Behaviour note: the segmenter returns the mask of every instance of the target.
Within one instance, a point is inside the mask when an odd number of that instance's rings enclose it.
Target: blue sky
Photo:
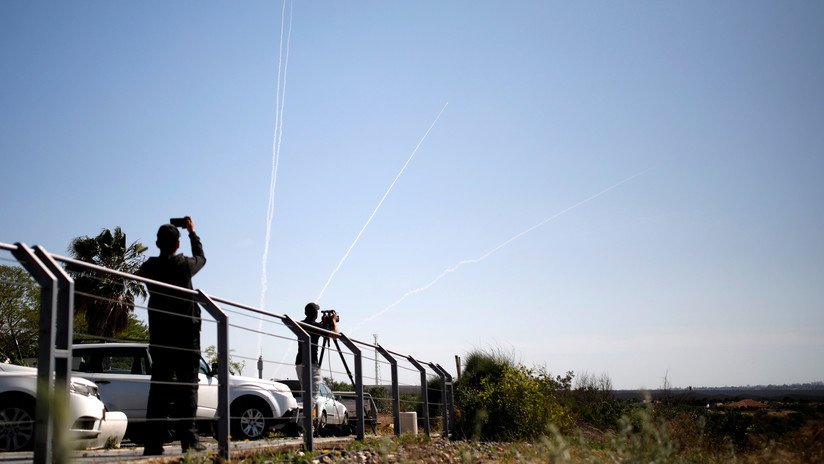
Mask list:
[[[664,376],[675,386],[787,383],[823,380],[824,349],[824,91],[824,6],[817,2],[422,2],[325,2],[295,2],[283,96],[283,124],[269,253],[266,310],[301,317],[304,304],[315,298],[441,109],[446,107],[320,299],[321,307],[341,311],[344,332],[366,341],[376,332],[385,347],[449,366],[473,348],[502,350],[528,365],[609,375],[617,388],[659,387]],[[153,245],[156,227],[172,216],[193,215],[209,261],[194,283],[206,292],[256,307],[259,302],[276,118],[282,6],[281,2],[4,2],[0,3],[0,152],[2,156],[0,242],[38,244],[61,255],[72,238],[120,225],[131,239]],[[266,337],[267,377],[294,375],[275,362],[294,358],[293,345]],[[468,263],[428,285],[459,262],[480,258],[529,228],[640,172],[636,177],[522,235],[478,262]],[[257,336],[236,330],[231,337],[236,356],[257,356]]]

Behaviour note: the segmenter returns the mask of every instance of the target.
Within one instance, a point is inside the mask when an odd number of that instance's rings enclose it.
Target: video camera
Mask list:
[[[334,341],[336,349],[340,357],[342,363],[345,368],[351,382],[355,385],[355,381],[345,359],[337,340],[339,333],[337,325],[340,319],[338,313],[333,310],[321,310],[322,315],[320,323],[321,328],[334,333],[334,335],[323,334],[323,341],[317,364],[322,365],[325,349],[330,346],[330,340]]]
[[[339,316],[335,310],[322,310],[321,325],[324,329],[331,331],[337,331],[337,324],[339,321]]]

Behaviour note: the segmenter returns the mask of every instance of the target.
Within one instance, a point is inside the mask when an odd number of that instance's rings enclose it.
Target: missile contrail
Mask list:
[[[448,105],[447,101],[418,143],[407,160],[390,185],[376,206],[358,234],[339,262],[337,266],[332,272],[324,286],[314,302],[319,302],[335,275],[340,269],[352,250],[358,242],[366,229],[400,177],[403,173],[437,122]]]
[[[286,80],[286,71],[288,66],[289,50],[291,39],[293,5],[290,0],[290,14],[284,58],[284,27],[286,7],[286,1],[284,0],[282,10],[278,65],[276,100],[272,163],[266,221],[266,230],[262,260],[260,308],[265,308],[266,296],[268,289],[268,276],[267,269],[272,223],[274,216],[275,196],[280,150],[283,128],[283,113],[285,100]],[[261,334],[259,329],[258,340],[258,354],[261,354]],[[262,330],[262,318],[258,322]]]
[[[420,293],[430,288],[447,275],[456,271],[461,267],[467,264],[475,264],[484,260],[493,254],[521,237],[555,219],[570,211],[591,201],[628,182],[640,176],[653,169],[653,166],[635,174],[595,194],[568,207],[532,226],[508,239],[478,258],[464,260],[451,267],[444,270],[434,279],[424,286],[414,289],[406,293],[393,303],[371,316],[366,317],[354,327],[353,331],[360,327],[365,323],[382,315],[401,303],[409,297],[415,294]]]

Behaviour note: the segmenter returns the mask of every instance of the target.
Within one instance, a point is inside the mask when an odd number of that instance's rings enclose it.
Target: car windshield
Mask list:
[[[201,357],[200,359],[199,366],[199,373],[206,375],[211,375],[211,370],[206,361]]]
[[[320,383],[322,384],[319,384],[319,393],[324,396],[330,397],[332,396],[331,392],[328,387],[324,384]]]

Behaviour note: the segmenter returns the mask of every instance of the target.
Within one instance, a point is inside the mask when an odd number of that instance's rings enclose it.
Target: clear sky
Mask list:
[[[455,369],[453,357],[477,348],[505,351],[526,365],[609,375],[616,388],[659,387],[664,376],[674,386],[776,384],[824,380],[824,3],[812,1],[535,2],[295,2],[286,62],[289,10],[282,30],[282,2],[30,2],[0,1],[0,242],[38,244],[63,255],[71,238],[120,225],[131,239],[153,246],[156,228],[172,216],[192,215],[204,242],[208,263],[194,283],[209,293],[256,307],[259,303],[277,113],[282,108],[282,130],[268,256],[266,310],[301,318],[303,305],[317,298],[359,232],[363,232],[318,302],[341,313],[343,331],[368,342],[376,332],[383,346]],[[234,328],[231,342],[237,356],[257,357],[258,336]],[[266,337],[262,347],[266,360],[292,362],[294,347]],[[293,371],[268,362],[266,376],[294,376]],[[283,99],[277,99],[279,61]]]

